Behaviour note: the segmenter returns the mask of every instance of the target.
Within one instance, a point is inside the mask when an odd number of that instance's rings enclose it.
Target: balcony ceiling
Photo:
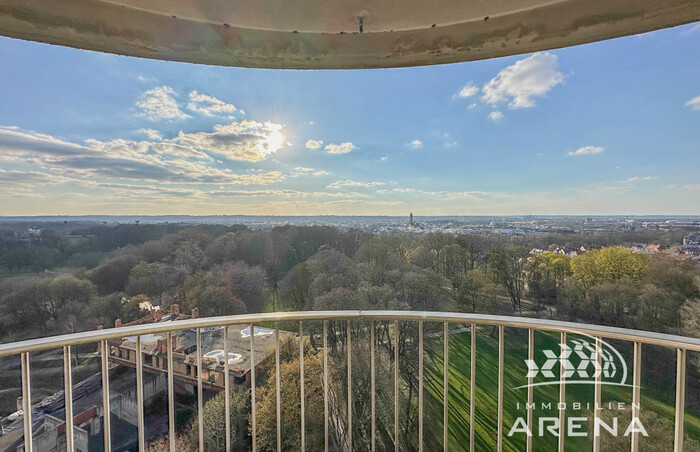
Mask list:
[[[476,60],[563,47],[655,30],[700,20],[700,0],[328,0],[0,0],[0,35],[97,51],[156,59],[218,65],[269,68],[327,69],[373,68],[427,65]]]

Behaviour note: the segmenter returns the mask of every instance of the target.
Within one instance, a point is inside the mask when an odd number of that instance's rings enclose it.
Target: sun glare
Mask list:
[[[278,150],[284,145],[285,138],[283,134],[279,131],[272,131],[260,144],[260,152],[266,156],[276,152]]]

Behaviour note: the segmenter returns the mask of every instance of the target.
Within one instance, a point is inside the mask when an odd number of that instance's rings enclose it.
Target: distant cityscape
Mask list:
[[[18,230],[26,225],[25,234],[39,233],[40,228],[61,229],[61,224],[70,229],[79,226],[129,224],[173,224],[189,226],[202,224],[217,225],[244,225],[252,229],[267,230],[283,225],[306,226],[331,226],[343,230],[355,229],[370,233],[409,233],[422,234],[427,232],[518,235],[562,233],[624,232],[642,229],[665,230],[673,228],[700,229],[700,216],[663,216],[659,215],[639,216],[572,216],[568,215],[484,216],[423,216],[410,214],[406,216],[251,216],[247,215],[195,216],[179,215],[157,216],[111,216],[107,215],[73,216],[34,216],[0,217],[0,231]]]

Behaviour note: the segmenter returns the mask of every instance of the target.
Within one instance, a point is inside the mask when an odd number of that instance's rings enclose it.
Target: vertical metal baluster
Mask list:
[[[199,452],[204,452],[204,426],[203,403],[203,387],[202,368],[201,331],[198,327],[196,331],[196,340],[197,378],[198,406],[198,442]]]
[[[145,424],[144,415],[143,376],[143,360],[141,346],[141,339],[140,335],[137,335],[135,344],[136,362],[136,384],[137,406],[138,441],[138,446],[139,452],[143,452],[145,449]]]
[[[328,420],[329,416],[328,403],[328,354],[327,331],[327,321],[323,320],[323,348],[324,366],[323,370],[324,378],[324,448],[325,452],[328,452],[329,448],[329,425]]]
[[[423,388],[423,372],[424,332],[424,322],[419,320],[419,346],[418,367],[419,365],[418,374],[419,383],[418,394],[418,411],[419,409],[418,418],[419,422],[418,427],[418,448],[419,452],[423,452],[423,415],[424,409],[423,405],[424,401]]]
[[[168,410],[169,432],[169,444],[170,452],[175,452],[175,402],[174,385],[173,352],[173,332],[167,332],[167,369],[168,391]]]
[[[280,353],[279,349],[280,345],[279,340],[279,326],[278,322],[275,322],[275,354],[276,388],[276,437],[277,451],[281,452],[281,398],[280,365]]]
[[[223,327],[224,355],[224,379],[225,401],[225,432],[226,436],[225,443],[226,452],[230,452],[231,448],[231,431],[230,408],[230,384],[229,361],[228,332],[228,325]]]
[[[301,443],[300,447],[301,451],[305,451],[305,390],[304,367],[304,347],[305,345],[303,327],[303,323],[301,320],[299,323],[300,350],[299,348],[300,364],[300,415]]]
[[[63,347],[64,363],[64,394],[65,410],[66,432],[66,447],[68,452],[74,452],[74,435],[73,412],[73,408],[72,377],[71,350],[70,345]]]
[[[499,325],[498,330],[499,337],[498,348],[499,346],[498,355],[499,362],[498,365],[498,403],[497,420],[498,424],[497,435],[497,451],[500,452],[503,450],[503,404],[504,368],[504,327]]]
[[[675,417],[674,444],[674,452],[683,452],[684,443],[684,426],[686,385],[686,350],[678,348],[677,351],[677,363],[676,386]]]
[[[29,352],[21,353],[21,366],[22,388],[22,404],[23,412],[24,440],[24,450],[30,452],[33,450],[32,414],[30,370],[30,357]]]
[[[352,359],[351,324],[350,320],[347,320],[347,378],[348,382],[347,387],[347,398],[348,410],[347,414],[348,424],[348,442],[349,450],[352,450],[353,441],[352,438],[352,371]]]
[[[527,426],[528,432],[526,439],[526,452],[532,452],[532,436],[531,434],[533,430],[533,411],[534,393],[532,383],[533,385],[533,377],[528,375],[527,382],[528,386],[527,393]],[[534,359],[534,331],[531,327],[528,331],[528,360],[533,361]]]
[[[256,441],[256,397],[255,364],[254,341],[254,324],[249,324],[250,332],[250,364],[251,386],[251,425],[252,447],[252,452],[257,452]]]
[[[395,320],[394,325],[395,332],[394,361],[394,433],[395,451],[399,451],[399,322]]]
[[[558,417],[559,423],[558,452],[565,452],[565,437],[564,433],[565,417],[565,409],[559,409]],[[560,365],[560,384],[559,399],[560,407],[566,407],[566,385],[565,383],[566,379],[564,373],[564,369],[563,365]],[[567,342],[567,333],[561,331],[560,336],[560,353],[564,352],[562,346],[565,346]]]
[[[444,322],[443,343],[444,341],[443,360],[443,452],[448,452],[448,413],[449,405],[448,401],[449,383],[449,326],[449,322]]]
[[[638,419],[640,415],[639,407],[641,403],[641,384],[642,344],[639,342],[634,342],[633,365],[633,384],[632,407],[632,419]],[[639,434],[636,430],[631,433],[631,452],[639,452]]]
[[[594,419],[593,452],[601,452],[601,439],[599,434],[600,432],[596,425],[600,416],[599,409],[601,402],[602,393],[601,392],[601,377],[602,373],[601,369],[602,355],[602,346],[600,337],[595,338],[596,361],[598,364],[596,371],[594,390]],[[561,439],[564,435],[560,434]],[[563,428],[563,426],[559,428]]]
[[[111,452],[111,417],[110,396],[109,373],[109,363],[108,359],[110,347],[107,340],[103,340],[101,343],[101,365],[102,387],[103,419],[103,433],[104,437],[103,441],[104,445],[103,452]]]
[[[475,450],[475,431],[474,427],[475,421],[475,393],[476,371],[476,324],[471,324],[471,334],[470,357],[470,425],[469,430],[470,444],[469,451],[474,452]]]
[[[370,359],[371,381],[371,452],[375,452],[376,432],[376,416],[375,412],[376,408],[376,398],[375,391],[376,393],[375,372],[375,326],[374,321],[370,321]]]

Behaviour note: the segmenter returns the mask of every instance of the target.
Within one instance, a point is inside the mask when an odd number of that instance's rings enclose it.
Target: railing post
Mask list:
[[[109,344],[107,340],[103,340],[101,343],[101,365],[102,387],[103,417],[103,432],[104,452],[111,452],[111,418],[110,395],[109,364],[108,360],[110,348]]]
[[[201,331],[198,327],[196,330],[196,340],[197,378],[198,406],[198,442],[199,452],[204,452],[204,424],[203,401],[203,389],[202,366]]]
[[[497,416],[498,420],[497,439],[497,451],[500,452],[503,450],[503,406],[504,372],[504,328],[502,325],[498,327],[498,332],[499,338],[498,347],[498,407]]]
[[[33,451],[32,414],[30,364],[30,356],[28,351],[21,354],[22,397],[24,435],[24,447],[25,451],[29,452]]]
[[[640,414],[641,394],[641,376],[642,354],[642,344],[639,342],[634,342],[633,363],[633,385],[632,408],[632,419],[639,419]],[[631,452],[639,452],[639,433],[636,428],[631,435]]]
[[[249,324],[250,332],[250,364],[251,386],[251,425],[252,447],[252,452],[257,452],[256,441],[257,441],[256,434],[256,396],[255,363],[254,340],[254,324]]]
[[[67,451],[72,452],[75,450],[74,443],[73,405],[72,380],[71,345],[63,346],[64,368],[64,394],[65,410],[66,432],[66,445]]]
[[[175,402],[174,385],[173,352],[173,332],[169,331],[167,334],[167,368],[168,390],[168,410],[169,432],[169,444],[170,452],[176,452],[175,447]]]
[[[526,439],[526,452],[532,452],[533,410],[533,404],[534,394],[532,383],[533,385],[533,378],[528,372],[527,382],[528,386],[527,391],[527,427],[528,433]],[[534,359],[534,330],[530,327],[528,330],[528,359],[531,363]]]
[[[399,321],[394,321],[395,338],[394,347],[394,436],[395,450],[399,451],[399,377]]]
[[[276,441],[277,451],[281,452],[281,386],[280,377],[281,379],[280,370],[280,353],[279,346],[280,348],[279,335],[279,323],[275,321],[275,361],[276,383]]]
[[[684,448],[684,428],[685,406],[686,380],[686,349],[678,348],[677,353],[676,393],[675,410],[674,448],[674,452],[682,452]]]
[[[370,360],[371,382],[371,452],[375,452],[376,446],[376,412],[375,414],[376,406],[376,394],[375,358],[375,324],[373,320],[370,323]]]
[[[566,406],[566,381],[565,370],[562,362],[560,360],[560,374],[559,397],[559,411],[558,415],[559,423],[558,452],[565,452],[565,434],[564,436],[565,428],[565,410],[561,408]],[[560,357],[564,350],[563,348],[567,343],[567,333],[561,331],[560,336]]]
[[[229,361],[228,332],[228,325],[223,327],[224,355],[224,380],[225,402],[225,435],[226,433],[225,444],[226,452],[230,452],[231,448],[231,431],[230,408],[230,384]]]
[[[424,435],[423,427],[424,402],[423,385],[423,368],[424,336],[424,322],[419,320],[419,333],[418,379],[419,386],[418,391],[418,411],[419,409],[418,418],[419,423],[418,426],[418,451],[423,452],[423,433]]]
[[[300,347],[299,351],[300,361],[300,444],[301,451],[305,451],[305,388],[304,365],[304,341],[303,322],[299,321],[299,331]]]
[[[476,372],[476,324],[471,324],[470,365],[470,425],[469,430],[470,444],[469,448],[470,452],[475,452],[475,431],[474,427],[475,421],[475,394]]]
[[[145,430],[144,407],[143,384],[143,360],[141,346],[141,339],[140,335],[137,335],[135,344],[136,362],[136,379],[137,411],[138,435],[138,444],[139,452],[143,452],[145,449]]]
[[[602,358],[602,345],[600,337],[595,337],[596,362],[597,362],[594,386],[594,412],[593,445],[593,452],[601,452],[601,444],[600,429],[596,426],[599,421],[601,402],[602,396],[601,389],[602,366],[601,368]],[[564,436],[560,434],[560,439]],[[564,428],[561,425],[560,428]]]
[[[351,321],[347,320],[347,371],[347,405],[348,433],[348,442],[349,450],[352,451],[353,442],[352,419],[352,372],[352,352],[351,329]]]
[[[329,448],[329,425],[328,418],[329,420],[328,399],[328,352],[327,329],[327,321],[323,320],[323,360],[324,366],[323,370],[324,378],[324,448],[325,452],[328,452]]]
[[[447,452],[449,439],[448,436],[448,423],[449,401],[449,326],[449,322],[444,322],[443,343],[444,341],[443,360],[443,452]]]

